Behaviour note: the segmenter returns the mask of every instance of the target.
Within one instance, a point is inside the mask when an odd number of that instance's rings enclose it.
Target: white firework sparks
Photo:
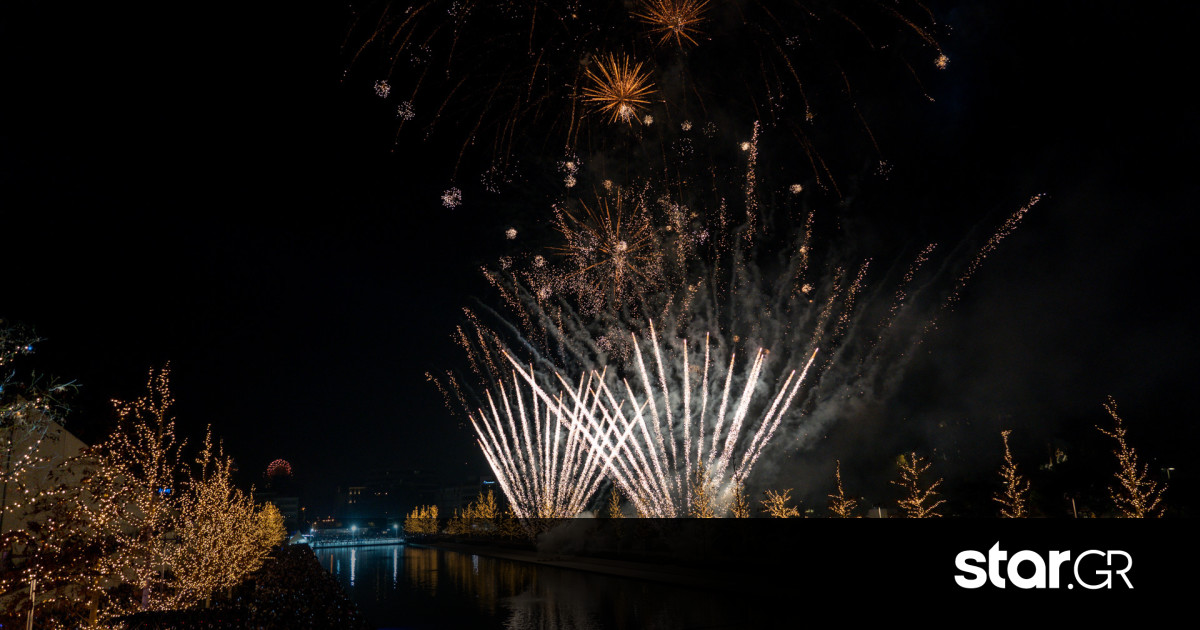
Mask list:
[[[415,117],[415,110],[412,101],[405,101],[397,106],[397,117],[405,121],[412,121]]]
[[[767,443],[771,440],[798,392],[816,355],[815,349],[798,376],[794,369],[779,387],[747,444],[745,440],[754,424],[747,421],[761,372],[768,350],[759,349],[745,378],[745,385],[735,406],[728,407],[730,390],[735,376],[736,353],[731,353],[719,406],[714,416],[709,417],[710,351],[708,335],[705,340],[703,368],[699,372],[700,400],[697,406],[692,399],[692,391],[695,386],[688,360],[687,341],[683,343],[681,380],[677,377],[670,388],[663,370],[662,351],[653,327],[651,327],[651,340],[658,376],[658,390],[654,393],[640,347],[636,345],[638,366],[645,397],[641,404],[633,405],[633,421],[642,424],[646,418],[639,408],[649,405],[651,420],[658,424],[657,408],[661,405],[668,437],[669,459],[660,439],[656,456],[668,466],[662,471],[655,465],[657,479],[648,485],[640,474],[636,479],[642,483],[627,487],[628,495],[640,494],[652,502],[650,513],[660,516],[687,515],[691,511],[693,487],[690,482],[699,470],[707,471],[709,481],[718,497],[725,495],[747,478]],[[676,398],[682,397],[682,413],[678,419],[672,418],[672,386]],[[619,408],[613,409],[612,423],[629,424]],[[627,458],[623,463],[634,468],[642,458]],[[678,425],[682,425],[682,444],[678,439]],[[633,401],[634,395],[626,382],[626,389]],[[644,467],[640,470],[648,477],[649,469]],[[709,422],[714,423],[706,436]],[[693,460],[693,435],[695,456]]]
[[[487,394],[488,411],[482,408],[469,416],[478,436],[478,443],[515,513],[520,519],[573,517],[583,511],[604,478],[605,463],[596,445],[609,437],[594,418],[596,391],[593,386],[594,377],[583,379],[574,389],[563,382],[569,398],[560,393],[552,396],[538,382],[532,367],[527,371],[506,353],[514,368],[511,391],[500,382],[497,397]]]
[[[526,383],[546,404],[556,409],[556,419],[590,446],[584,468],[594,461],[602,462],[602,470],[643,515],[664,518],[687,516],[692,508],[693,488],[691,481],[701,469],[718,497],[729,493],[736,484],[744,482],[790,408],[816,356],[815,350],[799,374],[792,370],[767,405],[754,403],[768,349],[758,349],[748,370],[735,371],[736,353],[732,353],[722,383],[712,369],[711,342],[705,336],[703,367],[690,365],[687,342],[667,373],[662,346],[651,323],[649,347],[654,359],[653,370],[647,368],[646,353],[633,334],[634,362],[626,368],[640,376],[640,387],[631,386],[627,378],[610,384],[604,372],[593,371],[574,388],[558,377],[569,399],[549,397],[537,384],[532,371],[521,371]],[[594,478],[585,475],[579,483],[590,484]],[[716,390],[710,392],[710,385],[721,388],[719,402]],[[732,390],[736,380],[741,395]]]

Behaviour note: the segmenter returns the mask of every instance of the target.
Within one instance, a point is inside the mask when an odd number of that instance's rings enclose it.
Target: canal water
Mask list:
[[[756,627],[751,621],[757,614],[744,599],[717,592],[494,558],[466,553],[403,545],[320,549],[315,552],[323,567],[336,577],[373,628],[435,629],[446,628],[562,629],[723,628]]]

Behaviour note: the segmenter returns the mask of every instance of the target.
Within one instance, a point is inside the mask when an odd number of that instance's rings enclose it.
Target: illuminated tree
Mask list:
[[[495,520],[499,512],[497,506],[493,490],[489,489],[486,494],[481,491],[476,501],[473,506],[475,518],[491,523]]]
[[[924,484],[922,477],[932,465],[913,452],[907,456],[901,455],[897,461],[902,480],[890,482],[905,490],[906,495],[898,501],[899,508],[906,518],[928,518],[942,516],[935,510],[943,504],[944,500],[933,500],[939,493],[935,491],[942,482],[940,478],[928,486]]]
[[[406,534],[411,535],[423,534],[421,518],[422,506],[417,506],[406,517],[403,526]]]
[[[176,438],[169,381],[169,367],[149,371],[146,395],[131,402],[113,401],[118,415],[117,427],[107,440],[95,449],[97,461],[96,472],[86,481],[90,500],[80,502],[78,508],[113,541],[114,551],[107,559],[107,573],[141,591],[140,608],[144,610],[167,605],[166,598],[152,598],[152,594],[168,586],[165,573],[174,543],[174,523],[181,470],[180,452],[184,443]]]
[[[489,489],[485,494],[482,490],[474,502],[470,504],[456,517],[456,521],[452,520],[451,527],[456,530],[450,533],[463,533],[471,535],[484,531],[491,532],[496,529],[496,519],[499,513],[493,491]]]
[[[176,544],[169,557],[170,567],[175,579],[176,603],[186,605],[209,599],[214,592],[236,586],[249,574],[261,566],[271,548],[281,537],[272,538],[260,528],[260,516],[252,498],[235,487],[232,480],[233,461],[218,447],[214,450],[210,433],[206,434],[203,448],[196,460],[197,472],[190,480],[184,493],[178,498],[175,525]]]
[[[453,516],[447,521],[446,533],[450,535],[461,535],[467,532],[467,527],[462,514],[459,510],[456,509]]]
[[[840,518],[849,518],[853,516],[853,512],[857,505],[857,501],[845,495],[840,474],[840,459],[836,463],[835,475],[837,483],[837,495],[829,494],[830,502],[830,511]]]
[[[710,489],[711,485],[711,480],[704,465],[700,464],[696,470],[692,484],[691,508],[689,515],[694,518],[713,518],[715,514],[713,509]]]
[[[8,614],[17,613],[44,628],[70,624],[61,619],[80,619],[100,594],[95,586],[102,575],[101,559],[110,552],[96,527],[74,509],[81,494],[80,479],[89,473],[90,458],[72,453],[69,445],[53,445],[64,436],[59,426],[67,411],[63,397],[74,388],[72,383],[58,383],[35,374],[22,379],[14,365],[32,352],[39,339],[26,329],[0,320],[0,599],[5,602]]]
[[[259,548],[270,550],[281,545],[287,537],[287,532],[284,522],[284,517],[274,504],[268,502],[263,504],[257,513],[255,534]]]
[[[1004,459],[1005,463],[1000,472],[1001,477],[1004,483],[1004,492],[993,497],[995,501],[1001,504],[1000,515],[1005,518],[1023,518],[1028,516],[1027,507],[1030,482],[1018,473],[1016,464],[1012,457],[1009,445],[1009,436],[1012,430],[1004,430],[1001,434],[1003,439],[1005,452]]]
[[[62,619],[80,619],[88,615],[95,626],[106,558],[112,551],[110,542],[76,507],[83,496],[79,477],[88,472],[89,457],[82,455],[58,462],[47,474],[40,485],[43,489],[31,499],[22,527],[5,532],[2,536],[4,553],[0,566],[0,595],[18,608],[9,607],[8,612],[27,615],[30,598],[25,594],[33,584],[37,593],[36,621],[39,627],[56,627],[70,625]]]
[[[3,450],[0,454],[0,534],[15,526],[23,525],[9,519],[22,518],[45,489],[47,476],[57,463],[41,454],[43,443],[56,437],[50,430],[66,411],[61,399],[63,394],[73,388],[72,384],[45,383],[35,374],[27,381],[19,380],[12,364],[22,357],[33,353],[37,338],[22,328],[10,325],[0,319],[0,442]]]
[[[431,505],[426,507],[424,512],[421,512],[421,519],[424,524],[426,534],[437,534],[442,527],[438,522],[438,505]]]
[[[438,510],[436,505],[434,506],[418,506],[407,517],[404,525],[406,533],[411,534],[434,534],[438,533]]]
[[[621,502],[619,493],[615,487],[612,487],[610,494],[610,498],[607,510],[607,514],[609,518],[623,518],[624,516],[621,507]]]
[[[1114,421],[1114,429],[1110,431],[1097,426],[1099,431],[1115,439],[1118,447],[1114,452],[1118,461],[1118,470],[1114,475],[1118,482],[1118,486],[1110,486],[1109,493],[1114,505],[1124,518],[1162,517],[1166,506],[1161,504],[1162,494],[1168,488],[1165,484],[1159,489],[1157,482],[1150,479],[1148,463],[1139,467],[1136,450],[1127,443],[1125,430],[1122,419],[1118,414],[1116,401],[1110,396],[1104,406]]]
[[[424,525],[427,533],[437,534],[439,531],[438,508],[435,504],[430,506],[427,506],[422,514]]]
[[[744,485],[741,482],[735,483],[733,500],[730,509],[732,518],[749,518],[750,514],[749,503],[745,495]]]
[[[788,505],[791,489],[789,488],[780,493],[769,490],[765,491],[766,499],[761,502],[768,515],[774,518],[796,518],[801,516],[799,509]]]
[[[511,506],[506,506],[502,511],[497,521],[497,530],[499,535],[505,538],[511,539],[515,539],[528,536],[531,530],[525,527],[524,523],[517,515]]]

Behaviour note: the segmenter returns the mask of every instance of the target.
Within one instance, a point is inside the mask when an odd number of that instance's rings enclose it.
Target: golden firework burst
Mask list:
[[[653,34],[658,36],[660,45],[674,38],[678,46],[683,46],[685,40],[696,46],[696,41],[691,35],[700,33],[694,26],[703,21],[703,13],[709,0],[643,0],[639,12],[632,15],[649,25]]]
[[[557,211],[555,226],[565,239],[561,246],[548,248],[554,253],[571,259],[573,269],[565,272],[556,284],[573,289],[585,310],[598,311],[608,306],[618,307],[656,289],[663,280],[662,255],[657,246],[655,231],[645,210],[637,203],[631,208],[618,197],[612,205],[604,197],[598,198],[595,209],[580,201],[581,212],[574,213],[564,210]]]
[[[654,93],[653,85],[650,81],[649,72],[642,73],[642,63],[633,62],[623,54],[619,60],[611,54],[596,60],[594,72],[592,68],[587,69],[587,76],[593,85],[582,90],[585,100],[596,105],[598,112],[609,114],[611,122],[623,121],[630,124],[639,117],[640,111],[649,103],[648,96]]]

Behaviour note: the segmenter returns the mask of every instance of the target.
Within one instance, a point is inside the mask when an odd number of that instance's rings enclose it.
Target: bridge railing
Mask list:
[[[305,537],[308,545],[313,548],[348,547],[387,545],[403,544],[406,539],[402,536],[348,536],[340,535],[326,536],[318,535]]]

